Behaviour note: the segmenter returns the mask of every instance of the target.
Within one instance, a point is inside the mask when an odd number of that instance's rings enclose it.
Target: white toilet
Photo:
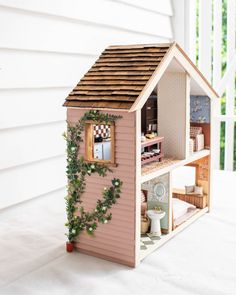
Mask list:
[[[147,213],[148,216],[151,220],[151,228],[150,235],[153,236],[161,236],[161,233],[160,220],[165,217],[166,212],[162,211],[152,210],[148,210]]]

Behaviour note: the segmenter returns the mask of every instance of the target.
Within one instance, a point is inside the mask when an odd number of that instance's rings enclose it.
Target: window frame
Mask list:
[[[115,161],[115,122],[109,121],[111,122],[103,122],[105,121],[99,122],[90,120],[86,120],[88,121],[85,121],[85,160],[88,162],[94,162],[104,164],[116,164]],[[93,125],[108,125],[110,126],[111,144],[111,156],[110,160],[103,160],[95,159],[93,155],[94,147],[94,142]]]

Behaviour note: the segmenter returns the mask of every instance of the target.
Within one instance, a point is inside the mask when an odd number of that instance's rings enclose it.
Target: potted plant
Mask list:
[[[75,228],[74,230],[72,223],[68,223],[68,222],[65,224],[69,229],[68,233],[64,234],[66,235],[68,239],[66,243],[66,251],[70,253],[73,252],[74,248],[74,243],[76,236],[77,232]]]
[[[158,213],[162,213],[163,211],[161,207],[160,206],[156,206],[155,208],[154,206],[154,210]]]
[[[66,251],[70,253],[73,252],[74,248],[74,242],[72,241],[67,241],[66,244]]]

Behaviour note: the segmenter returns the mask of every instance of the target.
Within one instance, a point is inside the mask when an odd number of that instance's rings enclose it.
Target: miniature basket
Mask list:
[[[147,233],[150,225],[150,219],[147,217],[141,217],[141,234],[143,234]]]

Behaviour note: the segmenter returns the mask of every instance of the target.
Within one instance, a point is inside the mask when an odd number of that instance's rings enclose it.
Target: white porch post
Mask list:
[[[196,62],[196,0],[172,0],[173,4],[174,14],[172,23],[173,23],[174,38],[176,42],[178,42],[181,47],[186,51],[194,63]]]
[[[221,80],[221,59],[222,37],[222,0],[214,0],[213,17],[213,78],[213,86],[216,90],[218,88]],[[220,169],[220,133],[221,123],[219,119],[219,115],[221,114],[221,104],[219,99],[214,105],[214,110],[212,109],[213,113],[211,117],[213,121],[214,129],[212,129],[213,134],[212,135],[212,168],[216,169]]]
[[[234,57],[235,49],[235,9],[236,7],[235,0],[228,0],[227,3],[227,65],[229,65]],[[226,126],[225,141],[225,170],[233,170],[234,154],[234,121],[235,120],[231,119],[226,122],[225,128]],[[228,79],[226,90],[226,116],[232,119],[234,114],[235,84],[235,71]]]

